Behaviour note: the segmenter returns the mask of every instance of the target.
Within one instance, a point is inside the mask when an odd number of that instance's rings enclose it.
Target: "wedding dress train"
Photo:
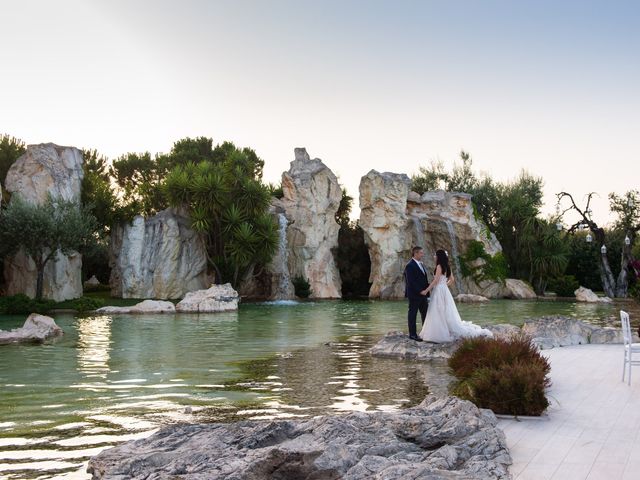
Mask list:
[[[420,337],[425,341],[437,343],[441,343],[450,342],[460,337],[493,336],[492,332],[470,322],[462,320],[457,309],[454,299],[447,285],[447,278],[443,275],[438,283],[432,290],[427,314],[424,325],[420,333]]]

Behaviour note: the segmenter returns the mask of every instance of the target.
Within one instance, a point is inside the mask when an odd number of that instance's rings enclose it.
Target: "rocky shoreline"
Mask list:
[[[527,319],[522,327],[508,324],[489,325],[485,327],[493,332],[495,336],[507,338],[521,333],[531,337],[533,343],[543,350],[558,347],[574,345],[595,344],[623,344],[622,332],[620,328],[607,326],[603,327],[591,324],[574,318],[563,316],[547,316],[534,319]],[[425,342],[417,342],[410,340],[406,332],[396,331],[390,331],[369,350],[373,356],[423,361],[442,359],[448,359],[458,346],[459,342],[440,344]],[[639,340],[634,332],[634,342]]]
[[[161,478],[250,480],[299,478],[361,480],[376,478],[389,480],[404,479],[509,479],[508,466],[512,463],[503,432],[497,426],[497,419],[491,411],[479,409],[471,403],[454,397],[437,398],[430,395],[418,406],[393,412],[354,412],[346,415],[322,416],[309,419],[269,421],[249,421],[227,424],[174,425],[163,428],[149,438],[133,441],[105,450],[89,461],[88,471],[94,480],[137,479]]]

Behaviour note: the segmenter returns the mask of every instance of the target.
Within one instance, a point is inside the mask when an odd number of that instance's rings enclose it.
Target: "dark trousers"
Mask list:
[[[416,325],[416,320],[418,311],[420,311],[421,316],[422,320],[422,325],[424,325],[428,307],[428,300],[426,296],[423,296],[419,298],[409,298],[408,319],[409,336],[417,336]]]

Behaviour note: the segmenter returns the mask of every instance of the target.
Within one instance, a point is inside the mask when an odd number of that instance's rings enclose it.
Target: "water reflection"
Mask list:
[[[54,344],[38,346],[7,346],[0,349],[0,477],[14,479],[37,478],[87,478],[83,465],[96,451],[132,438],[138,438],[163,425],[174,422],[225,421],[252,418],[283,418],[361,410],[392,410],[419,403],[428,393],[445,394],[449,380],[446,364],[439,362],[422,364],[370,357],[367,350],[383,332],[405,328],[406,308],[405,302],[330,302],[304,302],[293,305],[242,305],[239,312],[208,315],[106,316],[79,318],[57,314],[56,321],[65,331],[64,337]],[[568,315],[599,323],[616,314],[621,305],[631,310],[633,321],[640,319],[640,311],[631,304],[591,305],[562,302],[493,301],[485,305],[460,305],[461,316],[480,324],[497,323],[521,324],[525,318],[557,314]],[[1,328],[13,328],[24,322],[24,318],[0,317]]]
[[[78,340],[77,345],[78,365],[78,369],[86,378],[106,380],[110,370],[108,364],[110,356],[111,344],[111,324],[112,320],[110,316],[92,316],[78,319],[77,324]]]

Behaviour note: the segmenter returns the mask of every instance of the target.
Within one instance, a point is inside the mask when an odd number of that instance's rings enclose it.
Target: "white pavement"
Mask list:
[[[582,479],[593,480],[640,479],[640,367],[634,367],[631,386],[621,382],[623,359],[623,345],[582,345],[550,349],[542,352],[551,360],[551,379],[553,383],[548,393],[551,404],[547,420],[500,420],[499,426],[504,430],[514,463],[510,469],[515,480],[567,480]]]

